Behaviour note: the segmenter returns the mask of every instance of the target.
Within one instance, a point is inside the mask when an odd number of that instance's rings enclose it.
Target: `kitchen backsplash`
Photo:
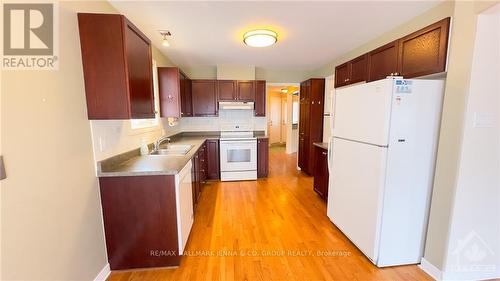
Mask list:
[[[217,131],[221,130],[221,127],[227,127],[227,125],[248,125],[254,129],[252,130],[266,130],[267,121],[266,117],[255,117],[253,110],[219,110],[219,117],[185,117],[180,120],[180,126],[182,131]]]
[[[223,127],[230,127],[230,125],[241,125],[248,126],[254,130],[266,130],[267,122],[266,117],[255,117],[252,110],[219,110],[219,117],[186,117],[181,119],[176,126],[170,127],[165,119],[161,119],[161,124],[155,127],[142,129],[131,129],[130,120],[94,120],[90,121],[92,135],[94,156],[96,161],[102,160],[121,153],[126,152],[139,147],[143,140],[148,143],[153,142],[162,135],[171,135],[183,131],[219,131]]]
[[[150,144],[164,134],[169,135],[175,134],[181,130],[179,125],[172,127],[168,126],[166,119],[160,119],[161,123],[154,127],[139,129],[131,129],[131,120],[94,120],[90,121],[92,135],[93,147],[95,161],[99,161],[121,153],[123,153],[140,147],[142,140]]]

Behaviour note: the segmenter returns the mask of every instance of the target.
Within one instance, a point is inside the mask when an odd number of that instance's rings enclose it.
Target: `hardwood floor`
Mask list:
[[[196,217],[186,251],[191,255],[183,257],[180,267],[176,269],[165,269],[113,272],[107,280],[111,281],[138,280],[433,280],[416,266],[404,266],[379,269],[372,265],[338,229],[326,218],[326,204],[312,191],[312,178],[307,176],[296,170],[296,155],[286,155],[282,147],[270,148],[270,177],[264,180],[241,182],[215,182],[206,186],[196,213]]]

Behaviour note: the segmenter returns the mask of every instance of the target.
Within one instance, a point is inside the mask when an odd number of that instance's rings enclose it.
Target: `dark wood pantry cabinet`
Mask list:
[[[257,140],[257,177],[260,178],[264,178],[268,176],[269,166],[269,139],[267,138],[260,138],[258,139]]]
[[[403,76],[403,78],[412,78],[446,71],[446,65],[450,22],[450,18],[446,18],[442,20],[401,38],[373,50],[363,55],[345,63],[338,65],[335,69],[335,87],[340,87],[363,81],[373,81],[386,78],[388,76]]]
[[[193,116],[218,116],[218,111],[217,80],[196,80],[192,79],[191,82],[192,100],[193,112]]]
[[[328,150],[321,147],[315,146],[314,145],[315,163],[316,165],[314,169],[314,176],[313,189],[322,199],[326,201],[328,197],[328,183],[329,179],[328,162]]]
[[[324,95],[325,89],[325,79],[313,78],[301,83],[300,88],[300,104],[299,127],[299,141],[298,164],[302,171],[303,171],[311,176],[314,169],[314,157],[313,142],[322,142],[323,132]]]
[[[87,106],[88,119],[116,119],[151,118],[155,117],[152,72],[152,60],[150,40],[136,27],[122,15],[114,14],[104,14],[78,13],[78,20]]]

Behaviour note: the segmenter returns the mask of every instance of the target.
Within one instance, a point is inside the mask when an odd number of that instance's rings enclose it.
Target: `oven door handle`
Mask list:
[[[220,143],[221,145],[234,144],[242,145],[249,144],[253,145],[257,143],[257,141],[255,140],[251,140],[249,141],[220,141]]]

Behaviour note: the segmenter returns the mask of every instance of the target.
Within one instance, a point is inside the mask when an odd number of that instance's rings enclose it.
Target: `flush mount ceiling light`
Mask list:
[[[286,88],[282,88],[281,91],[281,93],[285,93],[284,94],[288,93],[288,89]]]
[[[167,39],[168,36],[172,36],[171,35],[170,31],[166,30],[161,30],[159,31],[163,38],[162,43],[163,46],[168,47],[170,46],[170,44]]]
[[[271,30],[261,29],[257,29],[259,30],[254,30],[246,32],[243,36],[243,42],[247,45],[253,47],[265,47],[270,46],[276,43],[277,41],[277,33]]]

